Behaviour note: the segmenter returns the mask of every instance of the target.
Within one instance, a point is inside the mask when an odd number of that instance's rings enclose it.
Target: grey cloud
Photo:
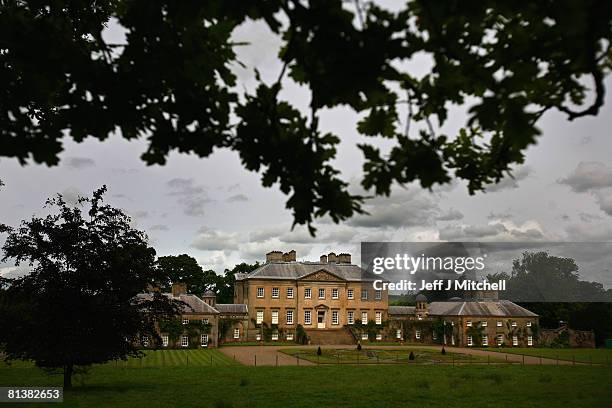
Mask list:
[[[455,209],[449,209],[449,210],[441,214],[436,217],[436,220],[441,221],[455,221],[460,220],[464,218],[464,215],[459,211]]]
[[[605,212],[608,215],[612,216],[612,193],[608,192],[606,193],[601,193],[597,194],[597,201],[601,210]]]
[[[509,231],[511,235],[521,240],[539,240],[544,238],[544,236],[541,231],[540,231],[536,229],[528,229],[524,231],[522,231],[517,229],[513,229]]]
[[[156,224],[149,227],[149,230],[156,231],[168,231],[170,230],[168,226],[163,224]]]
[[[236,194],[226,199],[227,202],[244,202],[249,201],[249,199],[246,195],[242,194]]]
[[[146,218],[149,216],[149,212],[147,211],[141,210],[139,211],[135,211],[130,213],[130,215],[133,217],[131,218],[138,219]]]
[[[497,235],[501,233],[507,232],[507,228],[503,225],[499,223],[494,224],[482,225],[472,226],[474,225],[460,225],[450,226],[443,228],[439,231],[439,239],[444,240],[471,239],[478,239]]]
[[[601,220],[603,218],[600,216],[595,214],[585,213],[580,213],[579,216],[580,220],[584,222],[592,222]]]
[[[95,162],[94,160],[90,158],[80,157],[69,157],[62,160],[62,164],[63,164],[74,169],[81,169],[95,166]]]
[[[603,241],[612,241],[612,225],[608,222],[598,222],[600,223],[584,224],[579,224],[575,223],[566,227],[565,231],[568,241],[588,241],[592,242]]]
[[[487,219],[492,220],[508,220],[513,218],[513,216],[510,212],[506,212],[498,213],[492,212],[487,215]]]
[[[205,190],[203,186],[196,185],[195,181],[191,178],[174,178],[169,180],[166,184],[170,191],[167,195],[192,196],[190,195],[204,194]]]
[[[612,169],[601,162],[593,161],[595,162],[581,162],[577,165],[576,169],[565,178],[558,180],[558,183],[568,185],[574,192],[583,192],[594,189],[599,189],[607,187],[612,187]]]
[[[79,197],[83,197],[84,195],[80,190],[75,187],[68,187],[68,188],[64,190],[60,193],[62,196],[65,202],[70,205],[74,205],[77,204]]]
[[[519,187],[519,182],[525,179],[532,173],[532,169],[528,166],[523,166],[513,171],[512,176],[507,176],[499,181],[498,183],[490,184],[485,187],[485,191],[490,193],[493,192],[497,192],[510,189],[515,189]]]
[[[212,202],[212,200],[207,197],[205,188],[201,185],[197,185],[193,179],[189,178],[175,178],[168,181],[166,185],[170,191],[169,191],[168,195],[178,197],[178,201],[183,207],[183,213],[188,216],[201,217],[205,215],[205,204]]]
[[[233,250],[238,249],[238,243],[239,243],[237,235],[232,233],[226,233],[219,231],[206,228],[201,228],[198,232],[198,234],[191,243],[191,247],[197,249],[205,251],[216,251]]]

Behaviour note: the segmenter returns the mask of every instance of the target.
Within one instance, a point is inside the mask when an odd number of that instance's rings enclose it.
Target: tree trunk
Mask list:
[[[70,389],[72,386],[73,364],[66,364],[64,368],[64,389]]]

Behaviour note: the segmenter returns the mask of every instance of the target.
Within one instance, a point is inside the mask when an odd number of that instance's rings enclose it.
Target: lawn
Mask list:
[[[612,364],[612,349],[595,349],[575,348],[567,349],[545,348],[487,348],[482,350],[501,352],[504,353],[524,355],[563,360],[579,362],[604,364],[608,365]]]
[[[343,349],[323,348],[321,356],[317,355],[317,348],[303,348],[281,349],[280,351],[286,354],[320,364],[379,364],[406,363],[425,364],[448,363],[468,363],[503,362],[501,358],[499,359],[475,356],[459,353],[446,352],[443,356],[439,350],[423,349],[418,348],[386,349],[365,348],[360,351],[353,349]],[[411,351],[414,355],[414,360],[409,359]]]
[[[65,393],[63,407],[155,407],[192,406],[217,408],[224,407],[284,407],[342,407],[361,408],[407,406],[429,407],[440,406],[477,408],[482,407],[608,407],[612,398],[612,369],[599,366],[573,366],[569,367],[504,365],[497,366],[475,365],[435,365],[291,366],[269,367],[225,366],[179,366],[118,369],[108,365],[94,367],[85,379],[76,381],[74,389]],[[62,381],[60,375],[48,376],[35,367],[0,368],[0,386],[60,386]]]

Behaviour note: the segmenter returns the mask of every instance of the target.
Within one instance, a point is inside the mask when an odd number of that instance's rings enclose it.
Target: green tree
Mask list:
[[[156,265],[154,249],[147,244],[146,234],[131,227],[129,218],[122,211],[103,203],[104,187],[94,192],[92,198],[80,198],[77,206],[69,207],[60,195],[46,202],[51,214],[45,217],[23,221],[17,230],[2,225],[0,232],[9,232],[3,247],[3,261],[9,259],[30,265],[30,273],[20,278],[6,280],[4,287],[0,292],[0,343],[6,359],[33,360],[38,366],[48,369],[64,369],[64,387],[69,388],[75,368],[139,355],[137,347],[142,335],[158,340],[154,323],[160,319],[168,319],[177,314],[179,305],[172,300],[156,292],[149,297],[136,296],[146,291],[149,285],[167,278]]]
[[[502,178],[524,159],[524,152],[541,134],[536,122],[546,111],[559,110],[570,120],[599,113],[604,102],[604,81],[612,65],[610,48],[612,3],[604,0],[515,2],[484,0],[476,2],[412,0],[395,13],[371,2],[332,0],[255,0],[184,2],[161,0],[44,1],[6,0],[0,5],[0,76],[3,81],[0,100],[0,156],[54,165],[58,163],[64,136],[80,142],[88,136],[103,140],[118,129],[125,139],[147,138],[148,146],[141,158],[149,164],[163,164],[172,150],[208,157],[217,147],[237,151],[246,169],[261,173],[263,186],[279,185],[297,224],[306,224],[314,234],[313,220],[328,215],[337,223],[361,211],[364,197],[351,194],[333,164],[340,138],[319,126],[321,111],[344,105],[362,116],[356,130],[363,136],[388,140],[391,148],[385,153],[369,142],[362,143],[365,190],[388,195],[394,182],[402,184],[417,181],[425,188],[457,178],[465,180],[471,194]],[[260,81],[256,92],[241,96],[230,66],[238,64],[236,49],[243,45],[232,40],[233,31],[248,19],[261,21],[282,39],[282,68],[273,84]],[[280,97],[287,75],[310,91],[310,111],[305,115]],[[468,108],[467,120],[456,134],[446,134],[441,130],[453,105]],[[111,19],[126,30],[126,43],[112,44],[101,34]],[[411,72],[408,62],[417,57],[429,58],[432,66],[424,73]]]
[[[179,282],[186,283],[188,292],[201,296],[205,291],[215,289],[220,277],[214,271],[210,270],[204,271],[201,266],[197,263],[196,259],[186,254],[172,256],[163,256],[158,258],[159,266],[168,277],[168,281],[161,283],[164,290],[169,290],[172,283]]]
[[[252,264],[244,263],[244,262],[234,266],[232,270],[226,269],[223,276],[221,276],[216,287],[217,299],[217,303],[233,303],[234,296],[235,274],[238,273],[248,273],[253,271],[260,266],[259,262]]]

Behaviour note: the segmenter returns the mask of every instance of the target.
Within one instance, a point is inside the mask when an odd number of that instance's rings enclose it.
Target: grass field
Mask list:
[[[503,365],[499,366],[401,365],[248,367],[244,366],[183,366],[116,369],[109,365],[94,367],[84,381],[76,380],[74,389],[65,393],[63,407],[172,407],[176,406],[224,408],[233,407],[297,408],[304,407],[401,407],[405,406],[434,407],[442,406],[475,408],[480,407],[608,407],[612,398],[612,369],[599,366],[572,366],[568,367]],[[22,367],[0,368],[0,386],[59,386],[62,382],[61,375],[48,376],[38,369],[22,365]]]
[[[400,350],[380,349],[369,348],[358,351],[355,349],[343,349],[323,348],[321,356],[317,356],[317,349],[313,348],[304,349],[298,348],[282,349],[280,351],[286,354],[313,362],[323,364],[377,364],[406,363],[424,364],[447,363],[462,363],[503,362],[501,358],[499,359],[475,356],[464,354],[447,352],[443,355],[437,350],[414,348],[404,348]],[[409,357],[411,350],[414,354],[414,360],[410,360]]]
[[[146,356],[142,358],[130,358],[126,361],[118,361],[112,362],[102,365],[102,367],[117,368],[143,368],[184,367],[202,367],[219,366],[240,365],[231,358],[215,349],[194,349],[192,350],[152,350],[146,351]],[[18,368],[24,368],[31,367],[32,363],[27,363],[16,361],[11,363],[11,367]],[[6,367],[6,364],[0,361],[0,367]]]
[[[580,348],[566,349],[544,348],[488,348],[483,350],[493,351],[512,354],[526,355],[539,357],[572,361],[588,363],[605,364],[609,365],[612,364],[612,349],[588,349]]]

